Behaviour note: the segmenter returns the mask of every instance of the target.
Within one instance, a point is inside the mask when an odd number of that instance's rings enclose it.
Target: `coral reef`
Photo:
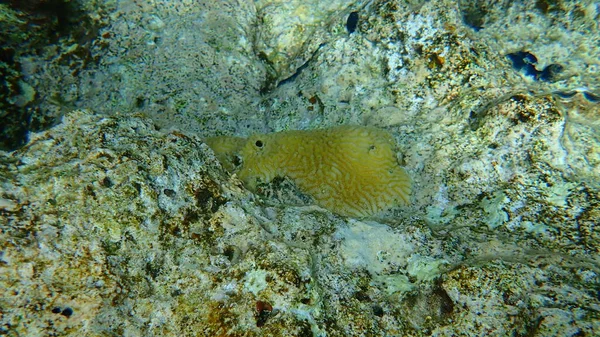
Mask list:
[[[238,175],[248,188],[255,191],[258,183],[268,183],[277,177],[290,177],[301,190],[314,198],[318,204],[340,215],[358,217],[369,216],[395,205],[408,203],[410,191],[410,179],[404,170],[398,166],[395,149],[391,135],[381,129],[356,126],[343,126],[333,128],[308,131],[289,131],[266,135],[253,135],[244,141],[237,137],[210,137],[207,142],[224,162],[227,168],[235,165],[229,159],[234,158],[240,160]]]
[[[84,40],[59,39],[40,52],[18,55],[19,68],[7,71],[10,94],[23,104],[34,96],[36,121],[52,120],[52,128],[34,133],[13,152],[0,151],[0,334],[11,336],[514,336],[591,336],[600,335],[600,231],[600,138],[598,4],[592,1],[368,1],[233,1],[79,0],[88,17],[107,24]],[[316,130],[342,125],[362,125],[382,129],[403,147],[396,159],[412,179],[411,202],[362,219],[338,215],[315,204],[290,177],[276,178],[249,192],[235,170],[244,163],[231,152],[244,146],[251,135],[283,135],[290,130]],[[239,136],[217,144],[204,144],[205,138]]]

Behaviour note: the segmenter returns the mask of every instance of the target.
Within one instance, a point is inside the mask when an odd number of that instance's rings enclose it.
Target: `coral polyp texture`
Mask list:
[[[339,126],[333,128],[317,130],[298,130],[267,134],[258,134],[248,137],[244,143],[240,138],[223,136],[210,138],[207,142],[223,162],[226,168],[235,166],[230,162],[238,156],[241,161],[237,174],[249,189],[255,190],[258,183],[267,183],[278,177],[290,177],[303,192],[309,194],[321,206],[343,216],[361,217],[370,216],[395,205],[408,203],[411,186],[409,177],[403,168],[399,166],[396,157],[395,144],[391,135],[384,130],[372,127],[352,126]]]

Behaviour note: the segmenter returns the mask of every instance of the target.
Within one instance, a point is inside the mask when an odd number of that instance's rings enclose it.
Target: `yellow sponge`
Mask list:
[[[319,205],[343,216],[363,217],[371,215],[395,205],[408,203],[411,186],[407,173],[398,165],[395,154],[393,139],[389,133],[383,130],[371,127],[353,126],[341,126],[328,129],[301,131],[290,131],[261,135],[254,135],[245,140],[235,137],[215,137],[207,140],[208,145],[213,149],[220,160],[230,160],[239,156],[241,163],[236,171],[234,163],[222,163],[227,168],[232,168],[249,189],[254,190],[257,184],[261,182],[266,183],[278,176],[291,178],[302,191],[312,196]]]

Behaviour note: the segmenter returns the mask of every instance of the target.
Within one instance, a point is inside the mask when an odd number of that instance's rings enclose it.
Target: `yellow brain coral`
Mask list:
[[[270,134],[254,135],[246,139],[234,137],[215,137],[207,140],[208,145],[213,149],[226,168],[234,168],[234,158],[239,157],[241,163],[236,171],[239,177],[249,189],[254,190],[258,182],[269,182],[277,176],[288,177],[294,181],[300,190],[312,196],[319,205],[341,215],[357,217],[368,216],[395,205],[408,203],[411,186],[407,173],[398,165],[395,154],[393,139],[389,133],[383,130],[371,127],[351,126],[341,126],[328,129],[304,131],[288,131]]]

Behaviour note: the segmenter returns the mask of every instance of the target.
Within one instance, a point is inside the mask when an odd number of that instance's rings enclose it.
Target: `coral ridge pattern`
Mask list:
[[[403,168],[398,165],[392,136],[384,130],[372,127],[350,126],[339,126],[333,128],[307,131],[303,130],[287,131],[270,134],[256,134],[245,140],[241,138],[222,136],[210,138],[207,142],[226,167],[233,168],[232,162],[238,155],[242,162],[236,173],[249,189],[256,190],[257,184],[270,182],[277,177],[287,177],[293,180],[302,191],[312,196],[319,205],[343,216],[362,217],[372,215],[395,205],[408,203],[411,186],[409,177]]]

